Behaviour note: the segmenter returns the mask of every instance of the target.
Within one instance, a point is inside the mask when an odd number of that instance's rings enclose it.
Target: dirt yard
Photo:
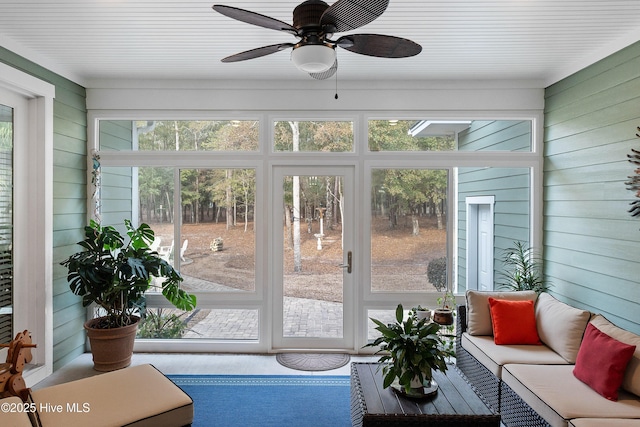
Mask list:
[[[210,287],[210,283],[221,285],[240,291],[253,291],[255,280],[255,241],[252,222],[244,232],[244,224],[240,224],[227,230],[224,223],[183,224],[182,239],[188,239],[188,246],[185,255],[186,260],[181,269],[184,276],[202,279],[205,284],[188,286],[189,281],[185,280],[186,289],[213,290],[222,288]],[[393,291],[434,289],[428,281],[426,273],[429,261],[446,255],[446,232],[437,229],[435,219],[420,218],[420,235],[412,237],[410,222],[391,230],[388,220],[379,218],[374,220],[372,250],[372,289],[379,291]],[[340,229],[325,228],[321,251],[317,249],[317,239],[313,235],[319,231],[318,223],[314,223],[312,233],[307,232],[306,224],[302,226],[301,241],[302,272],[295,273],[293,267],[293,250],[285,238],[284,285],[285,296],[341,302],[342,298],[341,280],[342,270],[339,266],[343,262]],[[170,245],[172,240],[173,224],[150,224],[161,241],[161,245]],[[217,236],[223,239],[223,251],[213,252],[210,244]]]

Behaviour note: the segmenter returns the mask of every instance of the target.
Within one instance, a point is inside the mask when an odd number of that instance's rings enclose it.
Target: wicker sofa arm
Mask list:
[[[455,335],[456,335],[455,339],[456,353],[462,348],[462,334],[466,331],[467,327],[467,322],[466,320],[467,316],[466,309],[466,305],[458,305],[457,308]]]
[[[461,334],[467,330],[467,320],[466,305],[458,305],[457,308],[457,316],[456,323],[457,321],[456,328],[457,334],[461,336]]]

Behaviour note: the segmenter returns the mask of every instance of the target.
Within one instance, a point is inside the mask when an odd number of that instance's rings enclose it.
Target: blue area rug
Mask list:
[[[189,375],[167,375],[170,379],[190,395],[194,402],[195,413],[193,427],[233,427],[237,426],[264,427],[350,427],[350,376],[299,376]]]

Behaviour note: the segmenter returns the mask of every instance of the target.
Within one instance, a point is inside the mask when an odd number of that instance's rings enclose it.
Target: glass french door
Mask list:
[[[270,256],[274,286],[273,293],[273,348],[278,349],[311,349],[344,350],[354,348],[354,279],[355,275],[354,234],[355,223],[354,214],[354,168],[346,166],[335,167],[305,166],[301,167],[275,166],[273,172],[273,196],[272,248]]]

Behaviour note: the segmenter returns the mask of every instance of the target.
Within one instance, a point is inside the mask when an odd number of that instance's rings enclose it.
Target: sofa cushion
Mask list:
[[[541,341],[559,354],[570,363],[575,363],[582,338],[587,324],[591,316],[590,312],[585,310],[577,309],[557,300],[548,293],[541,293],[538,297],[536,304],[536,314],[537,330]]]
[[[610,337],[599,330],[590,322],[586,329],[574,368],[574,375],[607,399],[616,401],[618,397],[618,390],[622,383],[625,370],[637,346],[625,344]]]
[[[494,336],[494,342],[499,345],[511,344],[514,345],[542,345],[537,332],[534,305],[534,301],[513,301],[496,299],[491,297],[488,299],[490,306],[490,311]]]
[[[607,419],[597,418],[578,418],[570,421],[568,425],[570,427],[636,427],[640,427],[640,419],[615,419],[611,418]]]
[[[631,332],[625,330],[613,324],[601,315],[596,315],[591,319],[591,323],[604,333],[621,342],[631,345],[635,345],[636,349],[627,368],[623,379],[622,388],[640,397],[640,336]]]
[[[467,333],[463,333],[461,341],[462,347],[466,350],[495,375],[496,377],[501,378],[503,365],[511,363],[524,364],[567,364],[566,360],[546,346],[542,345],[537,346],[527,345],[496,345],[492,336],[472,336]]]
[[[466,295],[467,319],[467,332],[472,335],[493,335],[493,332],[488,298],[492,297],[497,299],[514,301],[519,300],[536,300],[537,294],[533,291],[517,291],[513,292],[507,291],[479,291],[467,290]]]
[[[553,426],[566,426],[569,419],[578,418],[640,418],[640,399],[628,392],[620,391],[618,402],[605,399],[573,375],[573,365],[540,365],[506,364],[502,370],[502,380],[534,410]]]

